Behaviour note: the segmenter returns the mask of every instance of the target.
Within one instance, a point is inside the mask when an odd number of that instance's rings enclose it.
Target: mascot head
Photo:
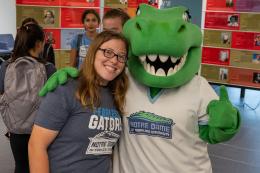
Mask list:
[[[141,4],[138,9],[136,17],[132,18],[124,25],[123,32],[129,41],[130,43],[128,66],[131,75],[139,82],[146,86],[156,88],[172,88],[180,86],[190,81],[199,70],[201,59],[201,48],[202,36],[200,28],[190,22],[190,17],[187,9],[183,7],[177,7],[160,10],[145,4]]]

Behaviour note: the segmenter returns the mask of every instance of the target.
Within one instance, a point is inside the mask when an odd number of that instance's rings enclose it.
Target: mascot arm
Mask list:
[[[218,100],[212,100],[207,107],[207,113],[209,116],[209,120],[207,125],[200,125],[199,128],[200,138],[205,141],[211,144],[215,144],[217,143],[226,141],[230,139],[238,132],[240,125],[241,120],[239,111],[233,106],[229,100],[227,92],[225,87],[221,85],[220,90],[220,99]]]
[[[67,67],[60,69],[55,72],[47,81],[43,87],[41,89],[39,93],[39,96],[45,96],[48,92],[53,91],[56,87],[57,89],[58,85],[62,85],[66,83],[68,79],[68,76],[74,78],[78,77],[79,73],[79,72],[76,68],[70,67]]]

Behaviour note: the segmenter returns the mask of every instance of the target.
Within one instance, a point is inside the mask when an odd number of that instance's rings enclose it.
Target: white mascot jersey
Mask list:
[[[130,74],[130,87],[127,94],[126,105],[126,114],[123,118],[123,133],[119,142],[119,146],[115,150],[113,164],[113,173],[190,173],[194,172],[199,173],[212,173],[211,165],[207,150],[207,144],[199,138],[199,125],[207,124],[208,116],[206,113],[207,106],[211,100],[219,98],[212,88],[203,77],[196,76],[186,84],[178,88],[168,89],[163,89],[157,97],[152,102],[149,98],[149,88],[146,87],[133,80]]]

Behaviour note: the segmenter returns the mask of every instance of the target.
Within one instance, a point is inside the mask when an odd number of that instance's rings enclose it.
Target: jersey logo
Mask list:
[[[128,116],[129,133],[131,134],[146,135],[160,137],[170,139],[172,139],[172,129],[175,124],[172,119],[167,118],[157,115],[156,114],[142,111],[131,114],[129,118]]]

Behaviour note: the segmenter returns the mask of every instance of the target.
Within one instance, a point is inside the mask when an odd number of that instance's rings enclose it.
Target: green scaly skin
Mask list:
[[[151,97],[155,97],[162,88],[173,88],[180,87],[191,80],[198,72],[201,61],[201,50],[202,36],[200,28],[188,21],[187,14],[187,9],[184,7],[176,7],[167,9],[159,10],[150,6],[145,4],[141,4],[137,13],[137,16],[129,20],[124,26],[123,33],[129,41],[130,45],[128,58],[128,68],[133,78],[142,84],[150,88],[150,93]],[[221,86],[220,95],[220,100],[215,100],[211,101],[207,108],[207,112],[209,117],[208,125],[199,126],[200,139],[210,143],[217,143],[229,140],[232,137],[236,134],[240,126],[240,116],[238,110],[232,106],[228,98],[227,92],[225,88]],[[54,89],[59,84],[64,83],[64,80],[57,80],[60,79],[68,79],[62,75],[71,75],[70,73],[74,74],[78,71],[72,68],[66,71],[62,68],[62,73],[57,73],[55,78],[53,78],[47,82],[44,88],[41,92],[41,95],[45,95],[49,91]],[[162,56],[170,57],[176,61],[174,65],[168,57],[167,63],[161,63],[157,57],[158,61],[152,62],[146,58],[141,59],[138,57],[148,57],[149,55]],[[148,63],[154,65],[154,71],[146,67]],[[174,73],[169,73],[169,70],[172,66],[173,69],[178,66]],[[180,65],[180,60],[182,61],[182,65]]]

